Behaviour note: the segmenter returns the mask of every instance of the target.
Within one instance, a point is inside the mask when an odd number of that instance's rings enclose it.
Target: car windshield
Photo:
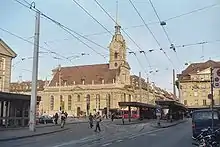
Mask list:
[[[212,112],[210,111],[203,111],[199,112],[195,112],[193,116],[194,120],[205,120],[212,119]],[[216,112],[214,112],[214,119],[220,119],[218,117],[218,113]]]

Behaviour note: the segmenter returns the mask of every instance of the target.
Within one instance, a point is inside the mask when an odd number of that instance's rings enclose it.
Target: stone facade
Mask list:
[[[5,92],[9,92],[11,77],[11,69],[12,59],[16,57],[16,53],[2,40],[0,38],[0,91]]]
[[[39,89],[38,94],[41,98],[40,109],[41,114],[45,113],[46,114],[52,115],[62,110],[67,112],[70,115],[76,116],[87,115],[90,113],[94,113],[98,111],[108,114],[111,110],[119,109],[118,102],[140,102],[154,104],[156,99],[166,99],[164,98],[174,99],[171,94],[155,86],[150,84],[143,79],[141,79],[142,90],[139,89],[139,77],[134,75],[130,76],[130,67],[126,59],[126,44],[124,39],[120,31],[120,26],[115,26],[115,32],[109,45],[110,59],[108,64],[102,64],[88,65],[68,67],[62,67],[60,66],[52,71],[53,73],[53,78],[48,82],[44,82],[43,89]],[[28,87],[29,84],[24,82],[16,85],[24,85],[22,87]],[[10,89],[19,89],[17,88],[13,88],[13,83]],[[27,89],[22,89],[27,93]],[[20,94],[22,91],[17,90]]]
[[[203,63],[194,63],[188,66],[182,73],[177,75],[179,83],[179,89],[181,100],[181,102],[189,107],[204,107],[210,105],[211,101],[208,98],[208,94],[210,94],[211,84],[211,79],[210,68],[213,67],[220,67],[220,62],[216,62],[211,60],[208,61]],[[215,104],[220,105],[220,89],[214,89],[214,98]]]

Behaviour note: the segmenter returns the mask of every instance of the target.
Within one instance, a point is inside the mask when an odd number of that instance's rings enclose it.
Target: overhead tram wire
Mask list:
[[[129,0],[129,1],[135,10],[137,14],[138,14],[145,26],[152,36],[156,42],[157,44],[160,48],[160,49],[165,55],[170,62],[173,67],[175,68],[175,66],[171,59],[170,58],[167,54],[163,49],[162,47],[161,49],[161,46],[159,42],[156,38],[152,31],[150,30],[149,26],[148,26],[143,18],[136,7],[132,1],[133,0]]]
[[[11,32],[2,28],[0,28],[0,30],[1,30],[17,38],[19,38],[19,39],[24,41],[30,44],[34,45],[36,44],[26,39]],[[74,65],[74,63],[66,57],[56,52],[50,50],[44,47],[40,46],[38,47],[40,48],[47,51],[52,54],[54,54],[68,61],[72,64]],[[79,71],[80,73],[81,71],[81,75],[84,75],[82,71],[80,70],[78,66],[75,65],[75,66]]]
[[[103,28],[110,34],[113,35],[111,32],[112,31],[110,31],[103,25],[92,15],[82,6],[75,0],[72,1],[79,7],[89,16]],[[126,33],[124,33],[128,36],[129,36],[130,39],[137,45],[136,41],[135,43],[134,40]],[[113,19],[116,24],[118,23],[111,17],[109,18]],[[132,52],[133,52],[131,49],[127,48],[129,50]],[[138,57],[136,56],[135,56],[136,58]]]
[[[102,12],[105,12],[108,17],[116,24],[117,24],[116,20],[110,15],[100,3],[96,0],[94,0],[97,5],[104,11]],[[141,53],[142,50],[143,51],[144,51],[132,38],[122,27],[121,29],[126,36],[134,43]],[[148,65],[149,63],[150,68],[151,66],[149,59],[148,60],[147,56],[144,57],[146,58]],[[132,50],[128,48],[128,50],[130,50],[131,52],[135,52],[133,51]],[[137,59],[137,56],[136,57]]]
[[[191,11],[178,15],[168,18],[162,21],[166,21],[166,22],[174,19],[188,15],[194,13],[210,8],[212,8],[212,7],[220,5],[220,4],[216,3],[218,4],[214,4],[210,5],[197,9]],[[98,35],[102,35],[107,33],[109,32],[104,31],[106,32],[102,31],[104,32],[98,32],[90,34],[83,35],[85,36],[85,37]],[[144,27],[144,25],[135,25],[133,26],[124,28],[124,30],[129,30],[127,29],[135,28]],[[155,21],[147,23],[147,25],[157,24],[161,22]],[[110,31],[112,32],[115,30]]]
[[[168,34],[168,33],[165,28],[164,25],[162,25],[163,20],[162,22],[161,20],[158,13],[157,12],[157,11],[151,0],[147,0],[150,2],[151,6],[152,7],[155,14],[164,32],[168,41],[169,41],[170,47],[171,45],[170,49],[174,49],[173,50],[175,53],[178,61],[180,65],[182,65],[176,51],[175,46],[171,40],[171,39]]]
[[[31,4],[26,1],[25,1],[29,6],[26,5],[18,0],[13,0],[17,2],[23,6],[35,12],[40,12],[41,16],[42,16],[47,19],[51,21],[57,25],[72,36],[80,42],[84,44],[86,46],[98,54],[106,59],[106,57],[102,55],[102,54],[98,52],[86,43],[80,39],[80,38],[76,36],[77,35],[92,43],[106,50],[109,50],[106,47],[102,46],[101,45],[82,35],[71,29],[57,21],[48,16],[43,13],[38,9],[34,6],[33,8],[32,4]],[[73,33],[77,34],[75,36]]]
[[[219,3],[217,3],[215,4],[209,5],[201,8],[190,11],[182,14],[171,17],[164,20],[162,20],[166,22],[180,17],[181,17],[194,13],[210,8],[220,5]],[[102,32],[98,32],[90,34],[83,35],[84,37],[95,36],[102,35],[107,33],[109,32],[103,31]],[[126,30],[134,28],[144,27],[144,25],[137,25],[133,26],[124,28],[124,30]],[[149,25],[158,24],[159,22],[157,21],[152,22],[146,23]],[[111,32],[114,32],[114,30],[111,30]],[[69,40],[67,39],[62,39],[65,40]],[[105,46],[104,48],[106,49]]]

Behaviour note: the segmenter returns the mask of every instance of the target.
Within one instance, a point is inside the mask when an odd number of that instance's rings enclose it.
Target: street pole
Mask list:
[[[38,10],[36,13],[35,30],[34,43],[34,47],[33,60],[32,81],[31,94],[30,111],[30,115],[29,130],[31,131],[35,131],[36,115],[36,108],[37,92],[37,88],[38,72],[38,65],[39,49],[39,42],[40,26],[40,13]]]
[[[214,85],[213,84],[213,69],[212,66],[210,71],[211,77],[211,104],[212,118],[212,132],[214,128],[214,115],[213,108],[214,102],[213,104],[214,99],[213,92]]]

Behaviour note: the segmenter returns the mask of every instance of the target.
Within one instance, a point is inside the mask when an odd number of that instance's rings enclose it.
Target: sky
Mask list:
[[[137,74],[141,71],[143,79],[149,77],[149,80],[165,90],[172,91],[172,70],[175,69],[176,74],[179,73],[187,67],[184,63],[204,62],[210,59],[219,61],[220,55],[220,27],[220,1],[218,0],[159,0],[151,0],[161,21],[165,21],[166,25],[164,27],[172,44],[176,47],[176,53],[170,48],[170,44],[157,18],[149,0],[131,0],[141,16],[140,17],[131,4],[129,0],[119,0],[118,5],[118,22],[126,33],[122,32],[128,48],[137,54],[127,54],[127,60],[131,67],[131,74]],[[92,64],[107,63],[109,54],[107,48],[111,40],[114,29],[115,22],[110,19],[100,8],[95,2],[95,0],[75,0],[92,16],[99,21],[95,21],[71,0],[35,0],[35,6],[43,13],[81,35],[86,35],[86,37],[99,45],[98,46],[81,37],[80,38],[84,43],[81,42],[65,31],[61,27],[49,20],[41,16],[40,25],[40,38],[39,79],[51,79],[52,69],[56,68],[60,63],[63,66],[70,66]],[[0,38],[17,53],[17,57],[13,59],[12,78],[12,82],[31,80],[32,68],[33,44],[30,43],[34,41],[35,17],[35,12],[21,5],[17,1],[27,4],[24,0],[2,0],[0,7]],[[112,17],[116,19],[116,0],[97,0]],[[15,36],[9,33],[12,33],[29,41],[29,43]],[[138,53],[141,50],[145,51],[146,55]],[[189,14],[180,16],[191,11],[195,12]],[[205,7],[209,7],[199,11],[194,11]],[[107,32],[102,26],[103,26],[112,33]],[[107,58],[103,58],[100,54],[107,56]],[[25,1],[29,3],[34,2],[30,0]],[[204,44],[198,44],[201,42],[209,42]],[[161,52],[160,48],[164,49]],[[145,20],[142,21],[141,17]],[[101,48],[102,45],[105,49]]]

